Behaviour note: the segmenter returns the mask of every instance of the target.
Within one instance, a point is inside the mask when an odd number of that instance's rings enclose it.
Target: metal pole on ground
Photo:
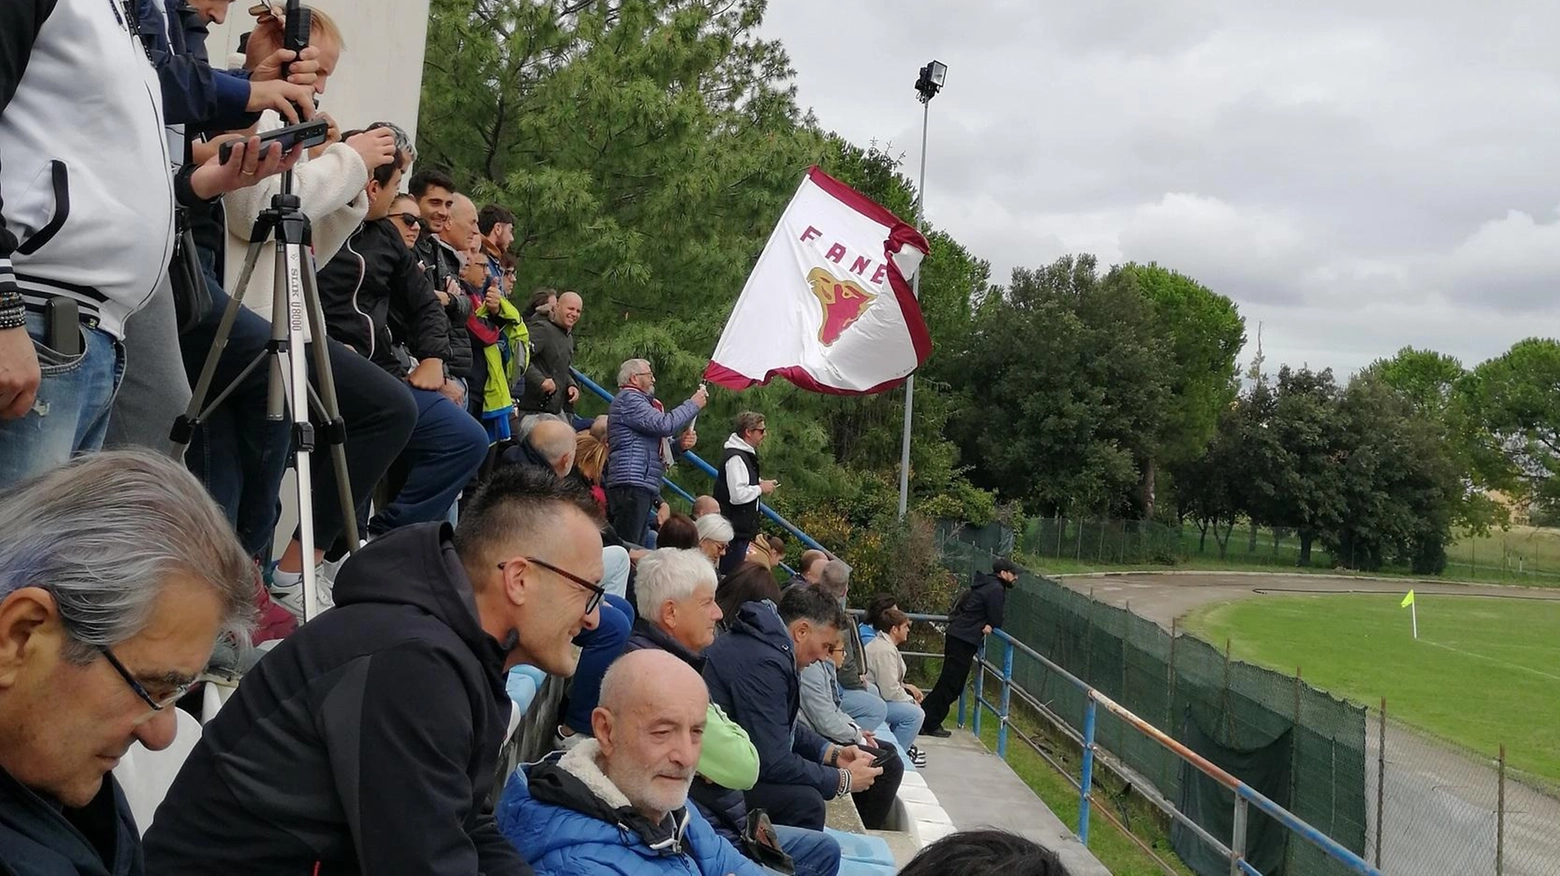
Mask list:
[[[1381,868],[1381,856],[1384,821],[1385,750],[1387,715],[1387,701],[1384,696],[1380,702],[1379,736],[1378,743],[1378,766],[1376,812],[1376,827],[1374,849],[1374,866]]]
[[[1496,876],[1502,876],[1504,860],[1504,830],[1505,808],[1506,764],[1506,750],[1503,744],[1499,748],[1498,771],[1498,784],[1496,830],[1496,848],[1495,871]]]
[[[1089,840],[1089,827],[1096,724],[1096,700],[1091,696],[1087,696],[1084,718],[1080,782],[1079,824],[1077,833],[1080,843],[1087,847]]]

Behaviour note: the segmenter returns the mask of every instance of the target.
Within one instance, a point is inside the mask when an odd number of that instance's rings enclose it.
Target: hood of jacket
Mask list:
[[[439,619],[459,636],[494,674],[499,673],[507,656],[498,642],[481,627],[469,578],[453,546],[453,530],[448,523],[427,523],[400,527],[360,549],[339,571],[332,592],[337,607],[366,602],[412,605]]]
[[[685,842],[690,818],[686,805],[669,814],[657,824],[636,809],[599,767],[600,746],[595,740],[587,740],[565,753],[556,753],[517,772],[511,779],[496,814],[499,829],[520,849],[526,860],[536,860],[563,847],[587,844],[606,844],[632,851],[645,858],[673,857],[686,854]]]
[[[791,657],[794,663],[794,647],[788,630],[774,605],[766,600],[761,602],[747,602],[742,605],[734,618],[728,621],[727,634],[750,637]]]
[[[756,455],[758,451],[744,440],[737,433],[732,433],[723,446],[724,449],[729,449],[742,451]]]

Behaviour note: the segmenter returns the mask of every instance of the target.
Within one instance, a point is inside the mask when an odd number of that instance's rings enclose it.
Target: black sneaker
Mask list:
[[[939,738],[948,738],[952,735],[950,731],[940,726],[935,727],[924,727],[918,735]]]
[[[918,768],[924,768],[927,762],[927,758],[925,753],[915,746],[911,746],[906,752],[913,765]]]

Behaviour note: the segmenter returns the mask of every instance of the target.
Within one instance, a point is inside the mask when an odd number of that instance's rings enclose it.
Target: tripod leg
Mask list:
[[[298,243],[284,243],[279,239],[276,250],[276,282],[273,301],[273,339],[284,340],[273,376],[270,391],[274,419],[284,391],[293,425],[294,455],[298,502],[300,545],[302,554],[301,577],[305,621],[311,620],[320,613],[319,586],[315,573],[315,556],[311,460],[315,438],[309,408],[304,326],[305,322],[303,279],[308,262],[305,247]]]
[[[252,243],[247,253],[239,284],[229,300],[212,345],[209,350],[186,413],[175,422],[170,437],[182,456],[189,444],[195,427],[201,419],[203,405],[208,395],[223,353],[226,347],[241,306],[247,284],[262,247],[259,243]],[[197,274],[203,283],[203,275]]]
[[[354,553],[359,549],[360,537],[357,527],[357,515],[352,493],[345,450],[346,428],[340,409],[334,376],[330,361],[326,330],[314,272],[306,269],[302,273],[304,300],[313,341],[311,345],[315,365],[316,383],[325,417],[325,442],[329,445],[338,488],[338,496],[343,512],[343,530],[349,553]]]

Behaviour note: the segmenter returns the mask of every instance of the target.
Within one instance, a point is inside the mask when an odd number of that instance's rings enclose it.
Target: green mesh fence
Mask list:
[[[1054,581],[1026,572],[1008,596],[1005,631],[1173,737],[1190,719],[1206,737],[1229,749],[1258,749],[1269,746],[1293,728],[1288,809],[1347,848],[1366,854],[1366,711],[1317,690],[1295,678],[1227,658],[1224,652],[1192,637],[1171,635],[1154,623],[1070,589]],[[1181,759],[1102,709],[1097,715],[1096,742],[1148,781],[1168,800],[1180,800]],[[1037,662],[1020,655],[1014,660],[1014,680],[1074,729],[1082,727],[1086,698],[1073,686]],[[977,572],[989,571],[998,539],[983,529],[968,533],[948,527],[939,532],[944,563],[967,582]],[[1348,873],[1347,869],[1304,840],[1291,835],[1284,852],[1284,867],[1266,876]],[[1233,794],[1224,791],[1225,802],[1233,807]],[[1000,665],[1000,654],[987,657]]]

